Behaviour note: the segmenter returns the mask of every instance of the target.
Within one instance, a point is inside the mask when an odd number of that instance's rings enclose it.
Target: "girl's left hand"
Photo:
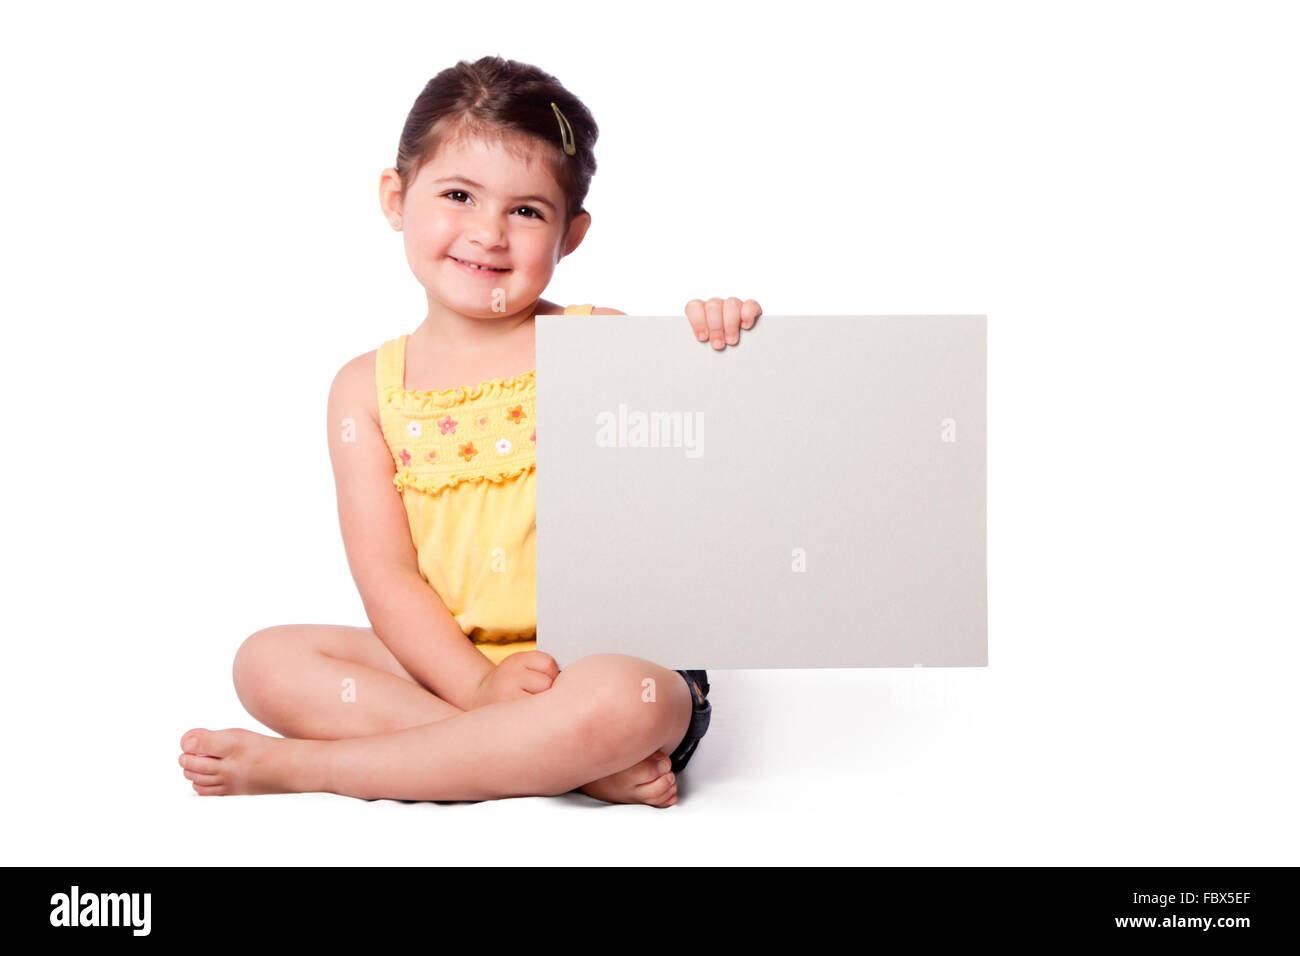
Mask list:
[[[724,300],[716,297],[705,301],[694,299],[685,305],[686,315],[699,341],[709,340],[714,349],[721,349],[726,344],[734,345],[739,342],[739,329],[751,329],[755,321],[761,314],[761,308],[758,302],[751,299],[743,301],[733,296]]]

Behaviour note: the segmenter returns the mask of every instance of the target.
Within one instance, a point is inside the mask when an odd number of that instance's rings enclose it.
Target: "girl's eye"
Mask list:
[[[531,214],[526,218],[536,218],[544,221],[544,217],[534,207],[522,206],[517,209],[527,210]],[[467,199],[469,195],[462,190],[451,190],[442,194],[444,197],[451,198],[457,196],[465,196]],[[457,199],[452,200],[456,202],[461,202]]]

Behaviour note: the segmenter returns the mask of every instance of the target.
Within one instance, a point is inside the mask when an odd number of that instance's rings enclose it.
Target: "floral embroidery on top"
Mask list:
[[[380,376],[380,410],[385,438],[397,467],[392,481],[399,491],[413,489],[430,494],[464,482],[504,482],[533,472],[536,454],[534,371],[459,387],[421,390],[405,389],[402,380],[402,352],[400,340],[394,340],[376,361]]]

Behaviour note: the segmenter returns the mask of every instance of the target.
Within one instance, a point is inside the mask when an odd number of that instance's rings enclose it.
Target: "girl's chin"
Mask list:
[[[520,306],[512,306],[512,303],[536,302],[541,296],[542,289],[531,295],[517,291],[504,282],[497,286],[489,286],[476,291],[472,289],[467,291],[462,287],[448,288],[444,285],[437,287],[437,294],[430,294],[431,298],[441,301],[445,306],[468,315],[499,315],[517,312]]]

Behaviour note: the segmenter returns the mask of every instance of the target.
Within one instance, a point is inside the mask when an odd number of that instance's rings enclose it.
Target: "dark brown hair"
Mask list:
[[[472,63],[463,60],[430,79],[411,108],[402,130],[395,167],[402,180],[401,200],[423,166],[433,158],[441,144],[472,136],[487,137],[517,152],[521,137],[539,143],[567,200],[565,226],[582,211],[596,165],[593,148],[599,131],[590,111],[553,76],[534,66],[490,55]],[[551,103],[559,108],[572,131],[573,156],[563,150],[568,130],[563,130]]]

